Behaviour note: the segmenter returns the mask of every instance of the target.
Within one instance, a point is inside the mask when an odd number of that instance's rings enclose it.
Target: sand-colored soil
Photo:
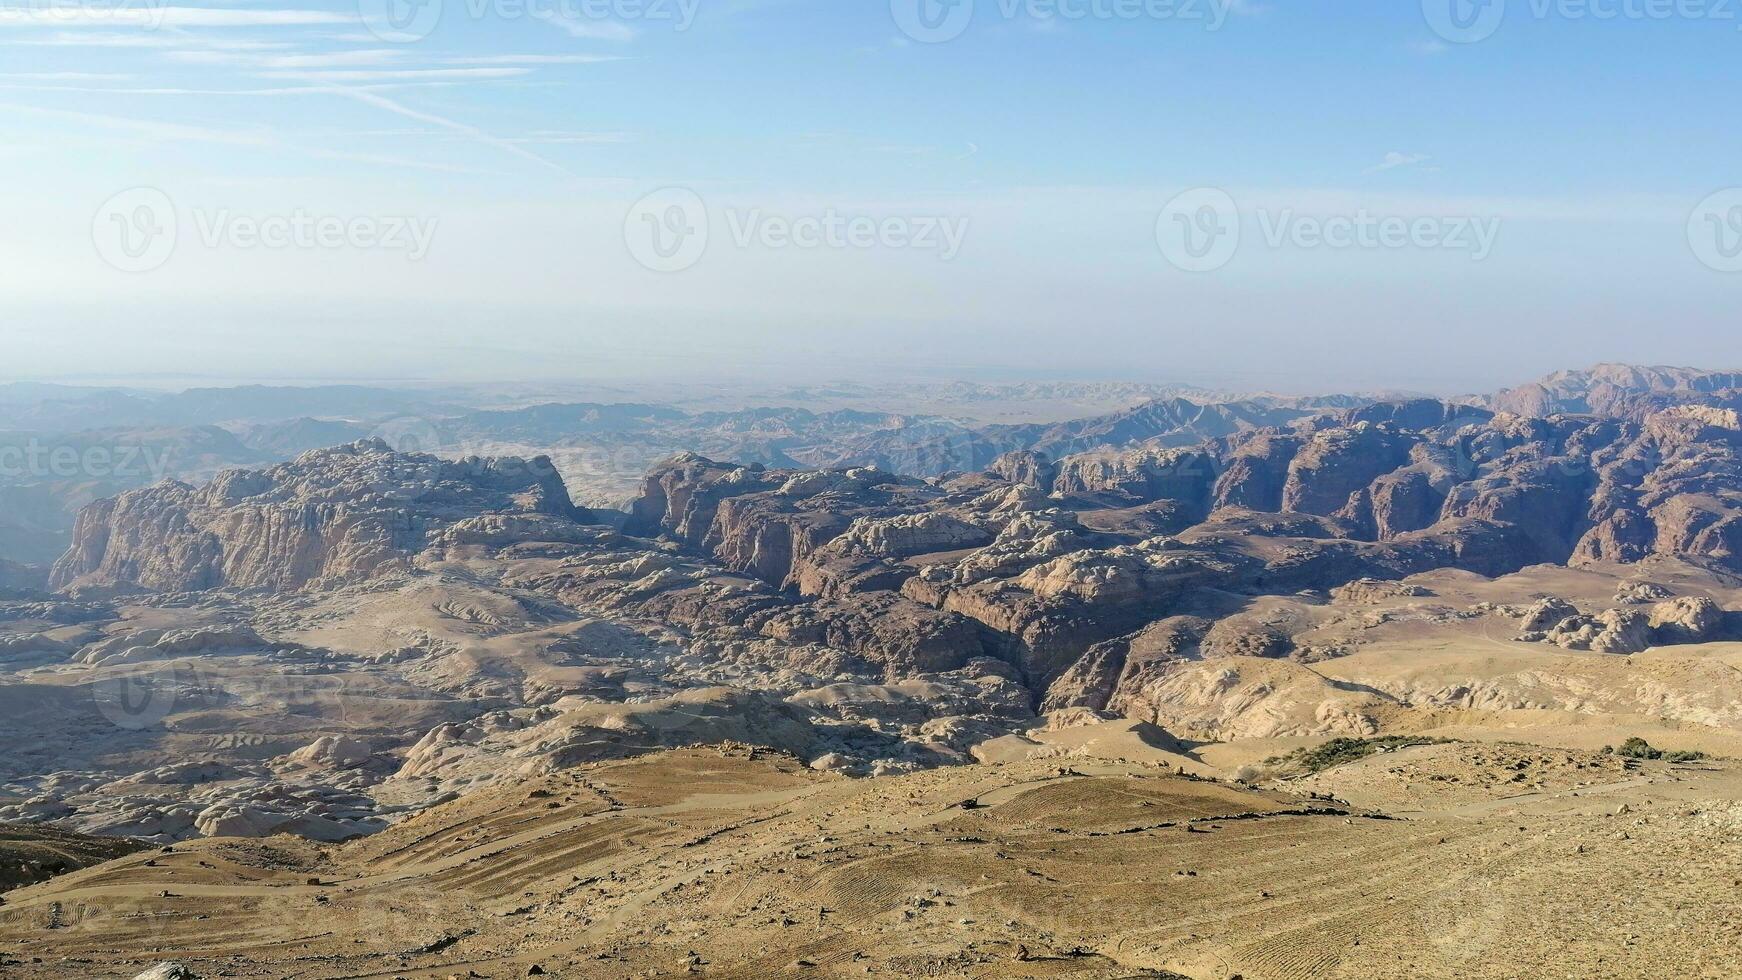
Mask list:
[[[698,976],[1200,978],[1732,977],[1742,934],[1742,770],[1728,764],[1625,763],[1590,753],[1457,743],[1409,749],[1261,788],[1187,778],[1144,763],[1065,759],[943,769],[899,778],[853,780],[812,772],[788,758],[741,748],[683,750],[590,767],[479,792],[353,844],[327,848],[289,839],[196,842],[133,856],[12,893],[0,913],[0,966],[8,977],[126,978],[171,958],[208,977],[522,977]]]

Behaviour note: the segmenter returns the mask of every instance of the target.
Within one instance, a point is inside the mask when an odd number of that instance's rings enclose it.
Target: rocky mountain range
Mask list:
[[[377,437],[405,452],[433,452],[455,460],[473,455],[552,455],[579,503],[608,507],[627,507],[647,469],[677,451],[697,451],[731,459],[792,467],[876,463],[906,474],[934,475],[973,457],[995,457],[1001,444],[981,444],[973,434],[981,418],[1063,419],[1105,406],[1121,408],[1181,390],[1201,399],[1226,397],[1202,390],[1160,385],[1077,384],[829,386],[778,391],[581,387],[587,394],[654,394],[671,402],[548,400],[571,389],[384,388],[352,386],[197,388],[173,392],[26,383],[0,387],[0,558],[46,568],[66,550],[77,512],[91,502],[171,478],[201,485],[226,468],[268,466],[314,450]]]
[[[653,405],[547,405],[467,413],[443,423],[518,445],[581,439],[658,442],[682,433],[758,450],[733,459],[684,450],[641,474],[625,511],[577,506],[559,455],[446,457],[359,433],[361,422],[306,419],[214,430],[201,445],[291,460],[130,488],[84,505],[54,566],[0,562],[0,792],[0,820],[24,823],[68,856],[29,883],[143,846],[177,848],[205,838],[262,841],[224,868],[271,867],[281,847],[339,846],[313,862],[375,861],[368,840],[414,841],[488,799],[541,809],[554,789],[688,746],[725,746],[792,787],[937,778],[940,793],[1017,773],[1029,788],[1094,761],[1174,795],[1209,779],[1194,834],[1220,827],[1216,799],[1301,820],[1356,817],[1347,801],[1325,808],[1322,787],[1369,792],[1375,820],[1389,807],[1445,807],[1448,821],[1490,804],[1516,776],[1577,789],[1588,772],[1631,788],[1628,765],[1594,750],[1648,735],[1653,759],[1742,754],[1742,428],[1717,376],[1642,371],[1636,397],[1600,397],[1601,411],[1524,414],[1470,401],[1388,399],[1309,405],[1259,399],[1201,405],[1169,398],[1070,423],[977,426],[891,414],[761,408],[714,414]],[[1457,746],[1414,757],[1424,783],[1309,782],[1282,760],[1345,746]],[[30,905],[0,907],[0,932],[58,921],[52,880],[22,890]],[[1539,742],[1557,753],[1463,765],[1495,740]],[[1082,806],[1035,801],[1041,828],[1075,826]],[[804,824],[834,838],[850,830],[823,809]],[[704,801],[743,791],[703,782],[688,790]],[[976,805],[998,808],[1006,797],[975,790]],[[125,880],[160,874],[147,858]],[[1156,959],[1199,972],[1197,959]]]
[[[548,459],[460,461],[397,453],[380,441],[309,453],[268,471],[230,471],[202,489],[176,483],[130,492],[87,508],[49,584],[79,593],[330,588],[409,571],[420,553],[465,542],[647,550],[655,582],[628,591],[573,572],[573,562],[537,579],[537,591],[692,628],[723,624],[782,641],[824,644],[875,668],[889,682],[998,662],[1037,704],[1103,707],[1130,697],[1121,686],[1131,647],[1145,647],[1161,629],[1175,655],[1226,652],[1317,658],[1286,628],[1228,618],[1255,595],[1326,594],[1360,580],[1394,580],[1446,568],[1499,577],[1536,565],[1632,564],[1657,557],[1739,572],[1742,431],[1721,410],[1683,404],[1636,421],[1589,416],[1530,418],[1428,400],[1382,403],[1299,418],[1284,426],[1240,428],[1183,449],[1158,436],[1136,449],[1105,448],[1058,457],[1022,449],[995,458],[986,470],[923,479],[873,467],[805,471],[681,455],[649,473],[620,531],[589,532]],[[700,563],[695,572],[674,573],[660,540]],[[758,583],[754,589],[719,581],[734,574]],[[1140,415],[1180,420],[1149,406]]]
[[[1554,414],[1590,414],[1639,420],[1653,412],[1680,405],[1742,411],[1742,372],[1670,367],[1649,367],[1620,364],[1602,364],[1589,369],[1557,372],[1542,379],[1478,400],[1494,410],[1529,416],[1544,416]]]
[[[67,548],[76,512],[90,502],[169,477],[200,485],[225,468],[283,463],[306,451],[377,437],[402,450],[446,456],[550,456],[579,505],[627,509],[646,471],[679,451],[781,469],[875,466],[897,474],[927,478],[990,467],[1004,453],[1032,450],[1054,458],[1097,450],[1190,447],[1208,439],[1279,428],[1322,414],[1400,399],[1393,395],[1274,396],[1219,392],[1182,386],[1085,384],[842,386],[701,396],[678,389],[622,389],[623,394],[654,394],[667,401],[543,401],[565,391],[344,386],[210,388],[174,393],[48,385],[0,385],[0,516],[0,557],[46,568]],[[1527,417],[1589,413],[1634,421],[1679,404],[1723,411],[1738,408],[1734,374],[1606,365],[1464,402]]]

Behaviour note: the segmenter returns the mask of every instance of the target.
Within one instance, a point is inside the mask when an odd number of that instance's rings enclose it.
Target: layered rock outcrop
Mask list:
[[[393,452],[383,441],[375,440],[309,453],[268,470],[228,470],[200,489],[174,481],[95,503],[80,514],[71,548],[52,568],[52,586],[134,587],[161,591],[190,591],[226,587],[295,590],[314,583],[355,581],[400,568],[446,528],[484,513],[538,514],[576,522],[586,516],[570,502],[565,486],[547,459],[470,459],[455,461]]]

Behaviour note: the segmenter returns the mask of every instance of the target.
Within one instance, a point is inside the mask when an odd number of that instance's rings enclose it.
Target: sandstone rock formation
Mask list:
[[[820,601],[773,618],[783,637],[812,637],[842,604],[889,609],[925,608],[977,623],[989,638],[974,645],[1019,667],[1044,705],[1103,707],[1117,699],[1121,654],[1152,623],[1209,612],[1213,621],[1191,643],[1192,656],[1293,656],[1293,640],[1260,623],[1240,625],[1210,598],[1217,590],[1252,593],[1334,589],[1361,579],[1385,581],[1436,568],[1459,568],[1494,576],[1540,562],[1623,560],[1659,555],[1730,564],[1737,510],[1726,488],[1742,485],[1730,434],[1684,412],[1650,416],[1643,422],[1563,416],[1528,418],[1427,401],[1374,405],[1296,422],[1289,431],[1242,430],[1194,449],[1161,447],[1091,452],[1052,460],[1032,450],[1000,457],[984,474],[929,483],[870,470],[793,473],[681,457],[650,475],[628,531],[662,535],[772,586]],[[1637,616],[1615,611],[1555,631],[1569,615],[1535,630],[1584,649],[1628,652],[1667,634]],[[1640,541],[1616,554],[1605,542]]]
[[[313,583],[353,581],[405,566],[407,559],[448,526],[487,512],[543,514],[575,520],[582,518],[547,459],[474,459],[452,462],[429,456],[397,454],[379,439],[305,454],[293,462],[261,471],[227,470],[202,489],[173,482],[99,502],[80,514],[71,548],[53,568],[52,583],[57,588],[80,585],[186,591],[224,587],[297,589]]]
[[[1685,597],[1662,602],[1645,611],[1632,608],[1604,610],[1587,616],[1571,603],[1557,598],[1542,599],[1524,612],[1520,640],[1527,642],[1547,642],[1566,649],[1621,654],[1639,653],[1653,646],[1712,642],[1729,637],[1728,614],[1709,597]]]

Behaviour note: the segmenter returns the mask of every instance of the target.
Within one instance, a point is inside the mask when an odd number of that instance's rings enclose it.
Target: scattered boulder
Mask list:
[[[341,770],[358,768],[367,764],[374,756],[374,750],[367,743],[346,736],[324,736],[311,744],[290,754],[287,760],[295,764],[326,770]]]
[[[1630,608],[1606,610],[1592,615],[1583,613],[1566,600],[1552,597],[1543,599],[1524,611],[1521,642],[1545,642],[1571,650],[1624,654],[1638,653],[1655,646],[1710,642],[1725,636],[1728,614],[1711,599],[1704,597],[1685,597],[1657,604],[1648,612]]]
[[[1540,600],[1528,609],[1523,618],[1522,629],[1527,633],[1546,632],[1554,629],[1568,620],[1579,616],[1579,609],[1568,601],[1555,597],[1548,597]]]
[[[1633,604],[1654,603],[1674,598],[1674,592],[1661,585],[1649,582],[1629,582],[1618,588],[1614,601],[1623,604]]]
[[[1709,642],[1721,637],[1726,623],[1726,612],[1708,597],[1684,597],[1660,603],[1652,608],[1649,619],[1650,626],[1662,642],[1689,643]]]

